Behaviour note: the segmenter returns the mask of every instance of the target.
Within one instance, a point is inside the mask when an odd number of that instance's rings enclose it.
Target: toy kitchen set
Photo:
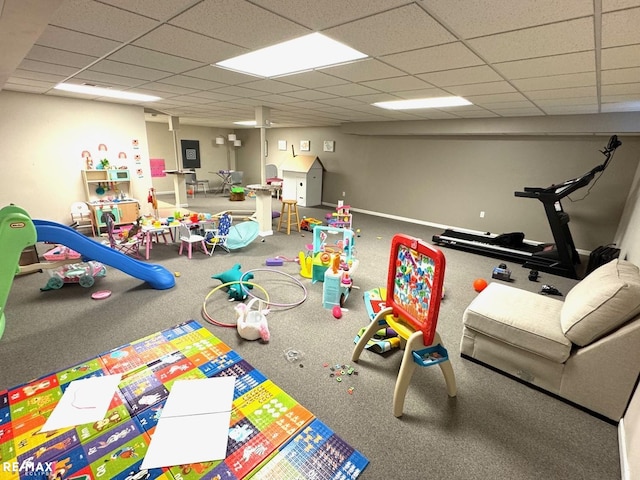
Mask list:
[[[125,168],[107,168],[105,169],[98,169],[82,170],[82,176],[87,202],[93,213],[98,228],[106,228],[106,224],[103,219],[103,214],[110,211],[115,220],[115,225],[130,224],[135,223],[141,213],[139,203],[136,199],[130,198],[131,185],[130,170]]]

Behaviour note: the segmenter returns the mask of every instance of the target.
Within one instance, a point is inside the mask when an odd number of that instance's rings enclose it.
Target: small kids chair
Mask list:
[[[445,259],[443,254],[439,249],[420,240],[401,234],[396,234],[392,241],[386,289],[380,289],[385,305],[375,316],[355,346],[352,356],[352,361],[357,362],[363,349],[376,332],[382,328],[391,327],[401,339],[401,347],[404,346],[404,352],[395,387],[393,402],[393,414],[397,417],[402,416],[405,396],[412,376],[417,366],[427,366],[438,365],[444,377],[448,395],[453,398],[457,392],[455,377],[447,352],[436,329],[444,279]]]
[[[180,241],[179,255],[182,255],[183,250],[186,245],[189,260],[192,258],[193,245],[200,245],[204,253],[209,254],[205,244],[205,239],[202,235],[196,234],[191,231],[189,227],[181,223],[178,228]]]

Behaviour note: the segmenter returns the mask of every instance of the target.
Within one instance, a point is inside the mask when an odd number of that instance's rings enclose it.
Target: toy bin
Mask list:
[[[412,352],[414,358],[414,362],[421,366],[427,367],[428,366],[432,366],[442,362],[448,360],[448,352],[442,345],[438,344],[421,350]]]

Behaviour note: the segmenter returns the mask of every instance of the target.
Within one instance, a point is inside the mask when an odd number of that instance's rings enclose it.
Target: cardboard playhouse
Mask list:
[[[286,160],[281,167],[283,181],[282,194],[282,199],[296,199],[299,206],[308,207],[321,205],[322,199],[322,184],[324,167],[318,157],[310,155],[296,155]]]

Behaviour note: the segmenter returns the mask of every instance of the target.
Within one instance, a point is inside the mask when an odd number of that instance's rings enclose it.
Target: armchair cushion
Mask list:
[[[585,346],[600,338],[625,323],[640,312],[640,275],[638,267],[626,260],[616,259],[592,271],[588,276],[571,289],[567,295],[561,313],[561,328],[565,335],[570,341],[579,346]]]

